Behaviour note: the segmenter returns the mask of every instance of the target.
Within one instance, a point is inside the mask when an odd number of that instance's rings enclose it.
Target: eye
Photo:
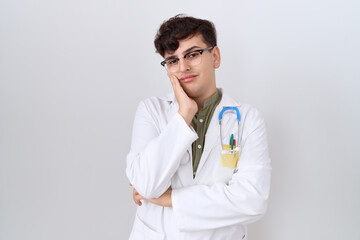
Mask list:
[[[179,61],[177,59],[170,59],[165,63],[170,66],[170,65],[174,65]]]
[[[197,52],[192,52],[187,55],[186,58],[190,60],[191,59],[193,59],[199,56],[200,54],[200,53],[196,51]]]

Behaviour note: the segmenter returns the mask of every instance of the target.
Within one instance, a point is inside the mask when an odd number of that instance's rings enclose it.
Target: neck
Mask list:
[[[196,103],[197,103],[198,107],[198,111],[202,110],[204,106],[205,101],[209,98],[214,94],[215,94],[216,90],[217,90],[216,87],[214,89],[205,95],[195,98],[193,98]]]

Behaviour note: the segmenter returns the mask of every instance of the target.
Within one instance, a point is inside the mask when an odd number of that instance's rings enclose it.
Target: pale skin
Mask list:
[[[165,53],[165,58],[172,56],[176,56],[180,58],[179,67],[177,71],[173,72],[166,72],[169,78],[177,101],[179,105],[178,113],[182,116],[189,127],[192,120],[196,113],[203,108],[205,100],[212,96],[216,92],[215,73],[215,69],[219,67],[221,62],[220,51],[217,46],[210,51],[204,52],[200,64],[196,66],[189,65],[182,57],[190,48],[195,49],[202,49],[208,47],[200,34],[193,37],[179,41],[179,47],[175,52],[169,53]],[[160,206],[167,207],[172,207],[171,195],[172,191],[171,186],[165,193],[158,198],[148,199],[139,194],[135,188],[133,190],[133,200],[138,206],[142,205],[142,200],[147,201]],[[188,81],[185,79],[191,76],[192,81]]]

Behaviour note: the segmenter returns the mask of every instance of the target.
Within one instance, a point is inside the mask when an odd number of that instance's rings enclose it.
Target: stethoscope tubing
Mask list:
[[[225,150],[224,147],[222,135],[221,121],[223,117],[224,112],[228,111],[229,110],[235,110],[237,115],[238,127],[238,133],[237,146],[240,146],[240,128],[241,116],[239,111],[237,107],[224,107],[219,114],[219,120],[220,134],[220,138],[222,150]],[[235,147],[236,149],[236,146]]]

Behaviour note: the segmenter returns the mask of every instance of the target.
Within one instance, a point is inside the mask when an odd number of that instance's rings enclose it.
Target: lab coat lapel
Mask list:
[[[174,93],[171,93],[164,97],[159,98],[166,101],[168,101],[169,104],[166,110],[167,116],[167,121],[171,121],[169,120],[175,115],[179,108],[178,104],[175,97]]]

